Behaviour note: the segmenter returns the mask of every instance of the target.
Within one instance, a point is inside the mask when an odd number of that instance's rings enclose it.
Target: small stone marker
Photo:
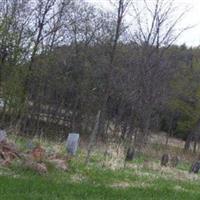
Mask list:
[[[170,158],[169,154],[163,154],[162,158],[161,159],[161,166],[165,166],[166,167],[167,166],[170,159]]]
[[[7,140],[7,134],[5,130],[0,129],[0,143]]]
[[[126,156],[126,161],[132,161],[134,157],[135,153],[135,152],[134,148],[130,148],[132,147],[128,148],[128,150]]]
[[[200,161],[197,161],[193,163],[189,171],[191,174],[191,172],[196,173],[198,173],[200,169]]]
[[[77,133],[70,133],[68,136],[66,144],[67,150],[67,152],[71,155],[75,155],[78,148],[79,142],[79,134]]]

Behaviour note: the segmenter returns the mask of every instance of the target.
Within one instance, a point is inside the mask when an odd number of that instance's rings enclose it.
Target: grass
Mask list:
[[[152,178],[151,174],[148,176],[138,175],[137,171],[129,168],[114,171],[109,169],[105,169],[93,164],[86,166],[78,158],[70,163],[70,171],[65,173],[52,170],[50,174],[41,176],[31,171],[15,167],[14,167],[7,171],[6,175],[0,175],[0,199],[3,200],[63,200],[79,200],[83,199],[88,200],[115,200],[148,199],[174,199],[178,200],[195,199],[200,199],[200,190],[199,192],[200,182],[196,181],[191,182],[189,181],[169,180],[159,176]]]
[[[190,168],[190,166],[191,164],[187,162],[182,162],[184,161],[180,162],[178,166],[176,167],[181,170],[186,170],[187,172]]]
[[[79,200],[83,199],[90,200],[114,200],[149,199],[174,199],[178,200],[191,199],[200,199],[199,183],[172,181],[159,178],[153,180],[148,177],[140,177],[130,170],[123,170],[115,171],[82,167],[77,170],[82,176],[87,178],[77,181],[73,181],[72,178],[76,173],[76,171],[65,173],[54,172],[47,176],[41,176],[27,171],[19,173],[19,176],[15,177],[11,176],[0,176],[0,194],[1,200],[52,200]],[[130,183],[130,185],[125,187],[115,184],[118,183]]]
[[[84,154],[81,150],[76,157],[69,163],[69,172],[60,172],[52,167],[48,175],[40,175],[15,163],[11,168],[0,168],[0,200],[133,200],[131,199],[140,200],[187,200],[200,200],[200,177],[191,175],[187,178],[177,177],[181,174],[187,174],[189,164],[185,162],[181,162],[177,169],[163,168],[162,169],[158,168],[152,169],[147,167],[143,167],[143,163],[147,160],[159,167],[159,162],[159,161],[154,158],[149,158],[146,154],[141,154],[133,161],[128,164],[127,168],[123,169],[112,170],[108,168],[102,168],[102,155],[97,153],[93,156],[89,165],[87,166],[84,165]]]

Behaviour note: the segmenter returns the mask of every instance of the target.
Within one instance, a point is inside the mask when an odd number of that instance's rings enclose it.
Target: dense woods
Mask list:
[[[130,139],[134,139],[134,145],[139,147],[148,141],[148,136],[153,132],[164,130],[171,136],[181,137],[186,141],[185,148],[189,148],[191,142],[195,142],[192,150],[196,151],[196,146],[200,139],[199,129],[200,125],[200,48],[189,48],[185,45],[179,46],[175,43],[178,38],[188,27],[178,30],[178,24],[184,16],[184,12],[174,16],[177,9],[172,1],[163,0],[147,1],[142,1],[139,7],[135,1],[127,0],[113,1],[113,12],[100,9],[82,0],[1,0],[0,11],[0,81],[1,97],[3,104],[1,108],[0,123],[3,128],[13,127],[26,135],[36,135],[62,138],[68,132],[78,132],[82,135],[90,136],[96,124],[96,117],[100,112],[98,132],[97,136],[105,142],[111,139],[131,145]]]

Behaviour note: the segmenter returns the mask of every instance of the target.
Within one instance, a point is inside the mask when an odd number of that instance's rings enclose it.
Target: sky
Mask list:
[[[175,0],[176,6],[181,10],[179,11],[183,10],[188,9],[188,10],[181,22],[180,21],[179,28],[181,29],[187,27],[192,27],[183,33],[180,38],[175,42],[180,45],[183,44],[185,44],[190,47],[199,46],[200,46],[200,0]],[[100,7],[107,10],[112,9],[112,7],[109,2],[109,0],[86,0],[89,2],[93,4],[98,7]],[[142,0],[134,0],[138,2]],[[147,0],[150,1],[156,1],[154,0]]]

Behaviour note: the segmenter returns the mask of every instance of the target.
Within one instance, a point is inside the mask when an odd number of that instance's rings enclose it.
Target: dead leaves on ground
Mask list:
[[[22,167],[24,167],[32,170],[40,174],[44,174],[48,173],[48,168],[46,163],[51,163],[55,168],[59,170],[66,171],[68,170],[67,159],[67,157],[65,157],[57,156],[57,154],[49,156],[47,155],[45,150],[42,146],[38,145],[30,151],[22,152],[21,152],[17,149],[16,145],[10,142],[3,140],[5,141],[0,142],[0,165],[5,167],[9,167],[12,165],[13,161],[18,159],[18,160],[22,161],[21,163]]]

